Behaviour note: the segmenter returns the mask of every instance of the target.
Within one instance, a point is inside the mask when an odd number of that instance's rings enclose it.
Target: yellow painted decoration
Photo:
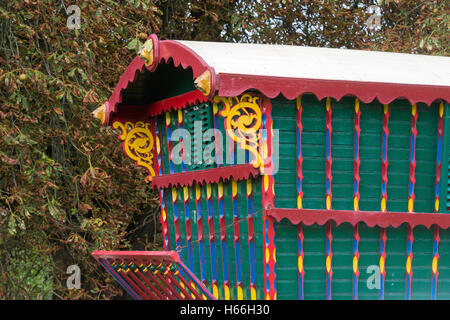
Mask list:
[[[169,126],[171,122],[171,116],[170,112],[167,112],[165,113],[166,117],[166,125]]]
[[[212,79],[210,70],[207,70],[200,75],[200,76],[195,79],[194,83],[197,89],[202,92],[205,96],[209,96],[211,92],[212,83]]]
[[[301,96],[300,96],[296,98],[296,105],[298,111],[301,107]]]
[[[441,102],[439,108],[439,116],[442,118],[444,114],[444,104],[445,103]]]
[[[381,211],[384,212],[386,211],[386,200],[387,199],[383,198],[381,200]]]
[[[243,300],[243,290],[242,288],[238,286],[237,289],[237,299],[239,300]]]
[[[177,190],[176,188],[172,188],[172,201],[175,201],[177,198]]]
[[[150,67],[153,64],[154,60],[154,54],[153,43],[152,39],[148,39],[144,44],[139,52],[139,56],[144,60],[146,67]]]
[[[219,182],[218,185],[218,196],[219,198],[223,197],[223,182]]]
[[[435,211],[438,211],[439,209],[439,199],[436,199],[435,202]]]
[[[166,213],[164,209],[162,209],[162,216],[164,223],[166,220]]]
[[[380,263],[379,261],[380,267],[380,273],[383,273],[384,271],[385,261],[383,256],[380,257]]]
[[[232,180],[232,195],[234,198],[237,194],[237,182],[234,180]]]
[[[298,256],[298,271],[301,273],[303,270],[303,260],[302,256]]]
[[[298,209],[302,209],[302,199],[300,195],[297,197],[297,207]]]
[[[269,259],[270,253],[269,255],[269,250],[266,246],[265,255],[266,264],[267,263],[269,263]]]
[[[212,189],[211,184],[207,184],[207,189],[206,187],[207,193],[207,198],[209,199],[211,197]]]
[[[328,96],[326,99],[326,111],[329,111],[331,107],[331,100]]]
[[[224,292],[225,300],[230,300],[230,290],[228,286],[226,285],[224,285]]]
[[[200,185],[196,185],[196,198],[198,201],[201,197],[201,190]]]
[[[417,106],[418,105],[414,104],[412,106],[412,115],[415,116],[417,111]]]
[[[247,195],[250,196],[252,192],[252,181],[251,179],[247,179]]]
[[[330,256],[327,256],[326,259],[326,268],[327,272],[330,272],[331,268],[331,261]]]
[[[389,105],[388,104],[384,104],[384,114],[388,114],[387,113],[389,109]]]
[[[268,175],[264,175],[263,177],[264,191],[267,192],[268,190],[269,184],[269,180]]]
[[[435,275],[437,271],[437,260],[436,255],[434,258],[433,256],[432,267],[432,271]]]
[[[266,300],[270,300],[270,296],[267,292],[265,299]]]
[[[178,122],[181,123],[182,123],[183,119],[182,110],[180,109],[178,109],[178,114],[177,112],[178,116]]]
[[[276,261],[276,248],[274,248],[273,251],[273,259],[275,263]]]
[[[355,112],[357,113],[359,110],[360,106],[360,102],[358,98],[356,98],[355,103]]]
[[[356,273],[358,269],[358,258],[355,256],[354,255],[353,262],[353,272]]]
[[[327,195],[326,200],[326,206],[327,210],[330,210],[331,208],[331,199],[329,195]]]
[[[414,203],[412,198],[411,197],[408,201],[408,212],[411,212],[409,213],[413,212],[413,205]]]
[[[236,141],[241,149],[249,151],[254,156],[253,165],[255,168],[264,167],[264,161],[258,151],[258,145],[260,138],[260,132],[262,121],[262,114],[258,102],[260,97],[256,97],[249,94],[243,94],[240,98],[236,97],[220,97],[216,96],[214,99],[214,105],[223,104],[224,108],[220,113],[221,116],[225,118],[225,128],[228,136],[234,141]]]
[[[253,287],[251,287],[251,300],[256,300],[256,289]]]
[[[184,201],[190,200],[189,199],[189,190],[187,186],[185,186],[183,187],[183,191]]]
[[[219,298],[219,294],[217,285],[213,284],[213,294],[217,300]]]
[[[151,181],[155,173],[153,167],[153,152],[154,140],[150,130],[150,123],[138,122],[134,123],[130,122],[122,123],[117,121],[113,123],[113,128],[116,129],[120,128],[122,132],[119,137],[123,142],[123,148],[126,155],[136,162],[137,165],[144,167],[148,170],[147,182]]]
[[[105,124],[106,120],[106,106],[107,105],[103,104],[101,106],[92,112],[92,114],[95,118],[99,119],[102,124]]]
[[[354,211],[358,211],[359,210],[359,206],[358,199],[355,195],[354,200]]]
[[[160,140],[158,136],[156,136],[156,146],[157,154],[160,154],[161,153],[160,144]]]
[[[406,272],[409,274],[411,270],[411,258],[412,257],[408,256],[406,266]]]

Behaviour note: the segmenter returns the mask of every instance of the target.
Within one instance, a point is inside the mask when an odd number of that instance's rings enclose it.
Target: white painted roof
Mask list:
[[[432,56],[344,49],[336,49],[281,45],[269,45],[189,41],[177,41],[193,50],[210,66],[214,68],[217,74],[223,73],[253,75],[262,76],[333,80],[372,82],[440,86],[450,86],[450,57]]]

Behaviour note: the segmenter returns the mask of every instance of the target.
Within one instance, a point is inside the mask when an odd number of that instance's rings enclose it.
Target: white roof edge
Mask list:
[[[210,66],[214,68],[217,74],[224,73],[260,76],[350,81],[437,86],[443,86],[450,87],[450,57],[360,50],[323,48],[286,45],[273,45],[217,42],[191,41],[177,41],[195,52]]]

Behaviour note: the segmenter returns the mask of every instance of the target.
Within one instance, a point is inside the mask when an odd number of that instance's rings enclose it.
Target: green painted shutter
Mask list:
[[[189,131],[191,138],[190,144],[191,152],[191,164],[186,167],[188,171],[200,170],[215,167],[215,163],[205,163],[203,157],[203,153],[209,144],[209,141],[202,141],[202,137],[208,129],[213,128],[211,107],[209,103],[203,103],[203,104],[192,106],[184,110],[184,128]],[[196,132],[194,127],[196,120],[201,122],[201,136]]]

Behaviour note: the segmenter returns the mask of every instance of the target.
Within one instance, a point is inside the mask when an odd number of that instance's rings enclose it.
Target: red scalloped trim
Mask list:
[[[241,180],[245,180],[251,177],[255,177],[259,175],[259,170],[254,168],[252,164],[246,164],[244,165],[229,166],[182,173],[170,174],[153,177],[152,183],[152,187],[160,189],[163,188],[168,188],[169,186],[176,187],[191,186],[195,183],[199,184],[216,183],[228,181],[232,179],[237,181]]]
[[[162,100],[149,104],[143,105],[133,105],[119,104],[116,112],[112,113],[110,116],[109,123],[116,121],[124,122],[129,121],[144,121],[149,118],[158,115],[163,112],[174,110],[183,109],[189,106],[207,102],[208,98],[202,94],[199,90],[194,90],[181,95],[180,95]]]
[[[377,226],[383,228],[392,227],[396,228],[405,223],[409,224],[413,228],[418,225],[422,225],[429,229],[431,225],[436,225],[443,229],[450,228],[450,214],[422,213],[390,212],[353,211],[337,210],[322,210],[300,209],[289,209],[273,208],[264,210],[264,214],[275,218],[278,223],[283,219],[287,219],[294,225],[301,223],[308,225],[316,224],[323,225],[332,220],[337,226],[343,223],[350,223],[353,227],[358,223],[362,222],[371,227]]]
[[[364,103],[368,103],[376,99],[382,104],[388,104],[399,98],[405,98],[412,104],[423,102],[429,106],[433,101],[443,99],[450,103],[450,87],[383,83],[351,81],[309,79],[275,77],[233,74],[219,74],[220,80],[219,96],[236,96],[244,92],[249,89],[256,89],[269,98],[274,98],[281,94],[288,100],[292,100],[305,93],[312,93],[320,100],[327,97],[331,97],[339,100],[344,96],[348,95],[355,96]]]
[[[183,109],[190,105],[203,103],[208,101],[208,98],[204,95],[198,90],[194,90],[181,95],[180,95],[162,100],[146,105],[146,114],[150,116],[155,116],[163,112],[174,110]]]
[[[122,75],[114,90],[112,94],[106,103],[106,118],[105,125],[109,124],[109,119],[111,113],[117,112],[117,108],[118,104],[122,102],[123,91],[127,88],[129,83],[131,83],[135,81],[139,73],[143,73],[146,68],[143,60],[138,56],[133,59],[133,60]]]

